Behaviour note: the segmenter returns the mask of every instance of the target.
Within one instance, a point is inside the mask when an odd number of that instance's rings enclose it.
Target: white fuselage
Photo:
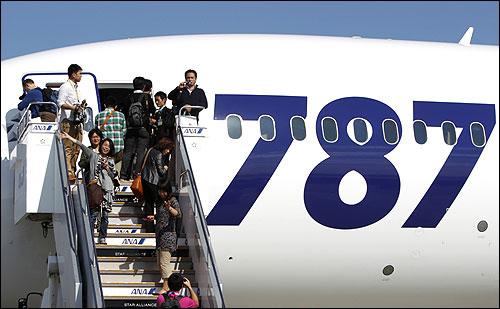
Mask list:
[[[96,76],[98,83],[130,83],[135,76],[143,76],[153,81],[153,91],[168,92],[181,82],[187,69],[198,71],[198,84],[206,93],[209,108],[200,113],[200,124],[207,128],[207,137],[188,137],[186,141],[205,216],[209,215],[230,186],[233,192],[226,200],[236,204],[255,194],[248,211],[238,223],[224,224],[227,208],[220,201],[221,215],[208,224],[222,284],[227,307],[494,307],[499,305],[499,214],[498,123],[499,79],[498,46],[462,46],[457,44],[283,35],[200,35],[121,40],[68,47],[2,61],[2,306],[11,306],[30,291],[30,285],[45,279],[47,247],[39,225],[25,223],[14,225],[12,211],[14,188],[4,116],[19,103],[18,96],[22,93],[21,78],[27,73],[64,72],[74,62]],[[486,104],[492,106],[492,130],[475,165],[437,225],[433,227],[403,227],[433,183],[454,148],[444,142],[441,128],[427,125],[427,143],[421,145],[415,142],[413,124],[417,112],[426,102],[461,103],[465,105]],[[364,113],[363,107],[375,106],[365,119],[381,110],[392,110],[399,119],[399,140],[393,149],[383,154],[370,154],[370,144],[352,147],[352,156],[333,142],[327,153],[317,129],[322,111],[331,101],[355,96],[382,102],[347,108],[354,118]],[[297,97],[301,107],[294,111],[295,105],[283,103],[280,110],[273,111],[272,102],[241,107],[242,112],[226,111],[243,119],[241,139],[229,138],[225,117],[219,120],[215,109],[227,95]],[[254,163],[245,174],[239,171],[261,138],[257,118],[276,112],[276,129],[294,115],[304,117],[306,132],[305,140],[282,141],[283,134],[292,134],[290,130],[276,130],[275,149],[250,155]],[[328,216],[339,205],[328,204],[335,196],[354,201],[350,207],[390,207],[390,211],[369,223],[370,210],[346,211],[360,218]],[[347,171],[356,170],[362,177],[345,178],[338,188],[327,173],[341,165]],[[247,190],[265,169],[272,174],[264,181],[262,192]],[[324,215],[315,214],[317,195],[324,195]],[[346,140],[344,123],[337,118],[339,139]],[[390,175],[377,175],[378,167],[393,165]],[[379,202],[360,206],[366,193]],[[458,163],[444,179],[456,176],[462,172]],[[373,136],[382,130],[381,123],[370,123]],[[457,138],[469,134],[469,128],[457,127]],[[399,188],[388,187],[387,179],[399,179]],[[489,227],[483,232],[477,231],[479,221],[486,221]],[[446,196],[450,186],[434,187]],[[383,268],[393,266],[393,274],[384,275]],[[277,160],[277,166],[269,167],[268,160]],[[364,168],[371,168],[370,175],[363,175]],[[440,194],[430,200],[439,204]],[[372,181],[362,181],[364,177],[374,177]],[[396,195],[392,201],[386,191]],[[346,221],[344,228],[334,226]],[[93,102],[94,116],[98,107]],[[38,290],[47,284],[41,281]],[[374,161],[361,162],[365,157]],[[256,113],[256,117],[241,114]],[[425,218],[415,221],[428,223]]]

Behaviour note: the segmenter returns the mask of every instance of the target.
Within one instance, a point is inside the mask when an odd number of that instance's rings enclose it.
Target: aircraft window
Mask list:
[[[333,143],[337,141],[338,137],[338,129],[337,124],[335,119],[328,117],[326,117],[322,119],[322,129],[323,137],[326,142]]]
[[[426,124],[423,121],[419,120],[415,120],[413,124],[413,128],[415,141],[419,144],[425,144],[427,140]]]
[[[383,121],[383,128],[384,140],[389,144],[395,144],[398,142],[399,138],[399,134],[397,124],[394,120],[390,119],[387,119]]]
[[[355,138],[357,142],[362,143],[366,142],[368,139],[368,131],[366,123],[363,119],[355,119],[353,124],[354,128],[354,132]]]
[[[305,139],[306,135],[306,133],[305,122],[303,118],[299,116],[295,116],[291,118],[292,137],[296,140],[297,140],[301,141]]]
[[[453,123],[448,121],[446,121],[442,123],[443,137],[446,144],[451,145],[455,145],[456,143],[456,136],[455,127]]]
[[[241,137],[242,133],[241,118],[235,115],[229,115],[227,118],[227,128],[229,137],[233,139],[238,139]]]
[[[273,140],[275,137],[275,124],[273,118],[269,116],[265,115],[264,115],[259,118],[260,130],[261,136],[263,140],[269,141]]]
[[[483,125],[477,122],[473,122],[470,127],[470,131],[472,142],[476,147],[483,147],[485,144],[485,133]]]
[[[488,223],[484,220],[483,220],[479,222],[477,227],[479,232],[483,232],[487,230],[488,226]]]

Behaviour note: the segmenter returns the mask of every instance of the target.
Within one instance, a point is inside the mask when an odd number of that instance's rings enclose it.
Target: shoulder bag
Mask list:
[[[134,195],[139,199],[143,199],[143,192],[142,179],[141,174],[144,168],[149,154],[152,148],[150,148],[147,152],[144,158],[142,166],[140,172],[134,179],[130,187]]]

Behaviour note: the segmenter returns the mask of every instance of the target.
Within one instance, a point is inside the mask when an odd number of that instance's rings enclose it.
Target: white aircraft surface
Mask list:
[[[67,81],[67,67],[74,62],[86,72],[79,86],[95,116],[101,109],[102,90],[130,88],[134,77],[143,76],[153,81],[153,94],[160,90],[167,93],[182,81],[187,68],[198,71],[197,83],[206,93],[209,107],[200,113],[199,131],[185,129],[186,148],[209,232],[226,307],[499,307],[499,151],[498,119],[499,99],[499,46],[370,39],[287,35],[193,35],[120,40],[80,45],[41,52],[1,61],[2,175],[1,201],[2,249],[2,307],[15,307],[18,299],[33,291],[41,292],[48,287],[47,256],[55,254],[57,238],[50,232],[44,238],[40,224],[14,214],[16,177],[12,155],[17,141],[9,141],[9,113],[15,113],[22,89],[22,78],[32,78],[38,86]],[[196,136],[203,129],[203,137]]]

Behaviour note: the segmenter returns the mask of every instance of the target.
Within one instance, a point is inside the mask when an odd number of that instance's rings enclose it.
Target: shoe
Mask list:
[[[107,244],[106,239],[104,238],[99,238],[98,240],[98,244],[108,245]]]

